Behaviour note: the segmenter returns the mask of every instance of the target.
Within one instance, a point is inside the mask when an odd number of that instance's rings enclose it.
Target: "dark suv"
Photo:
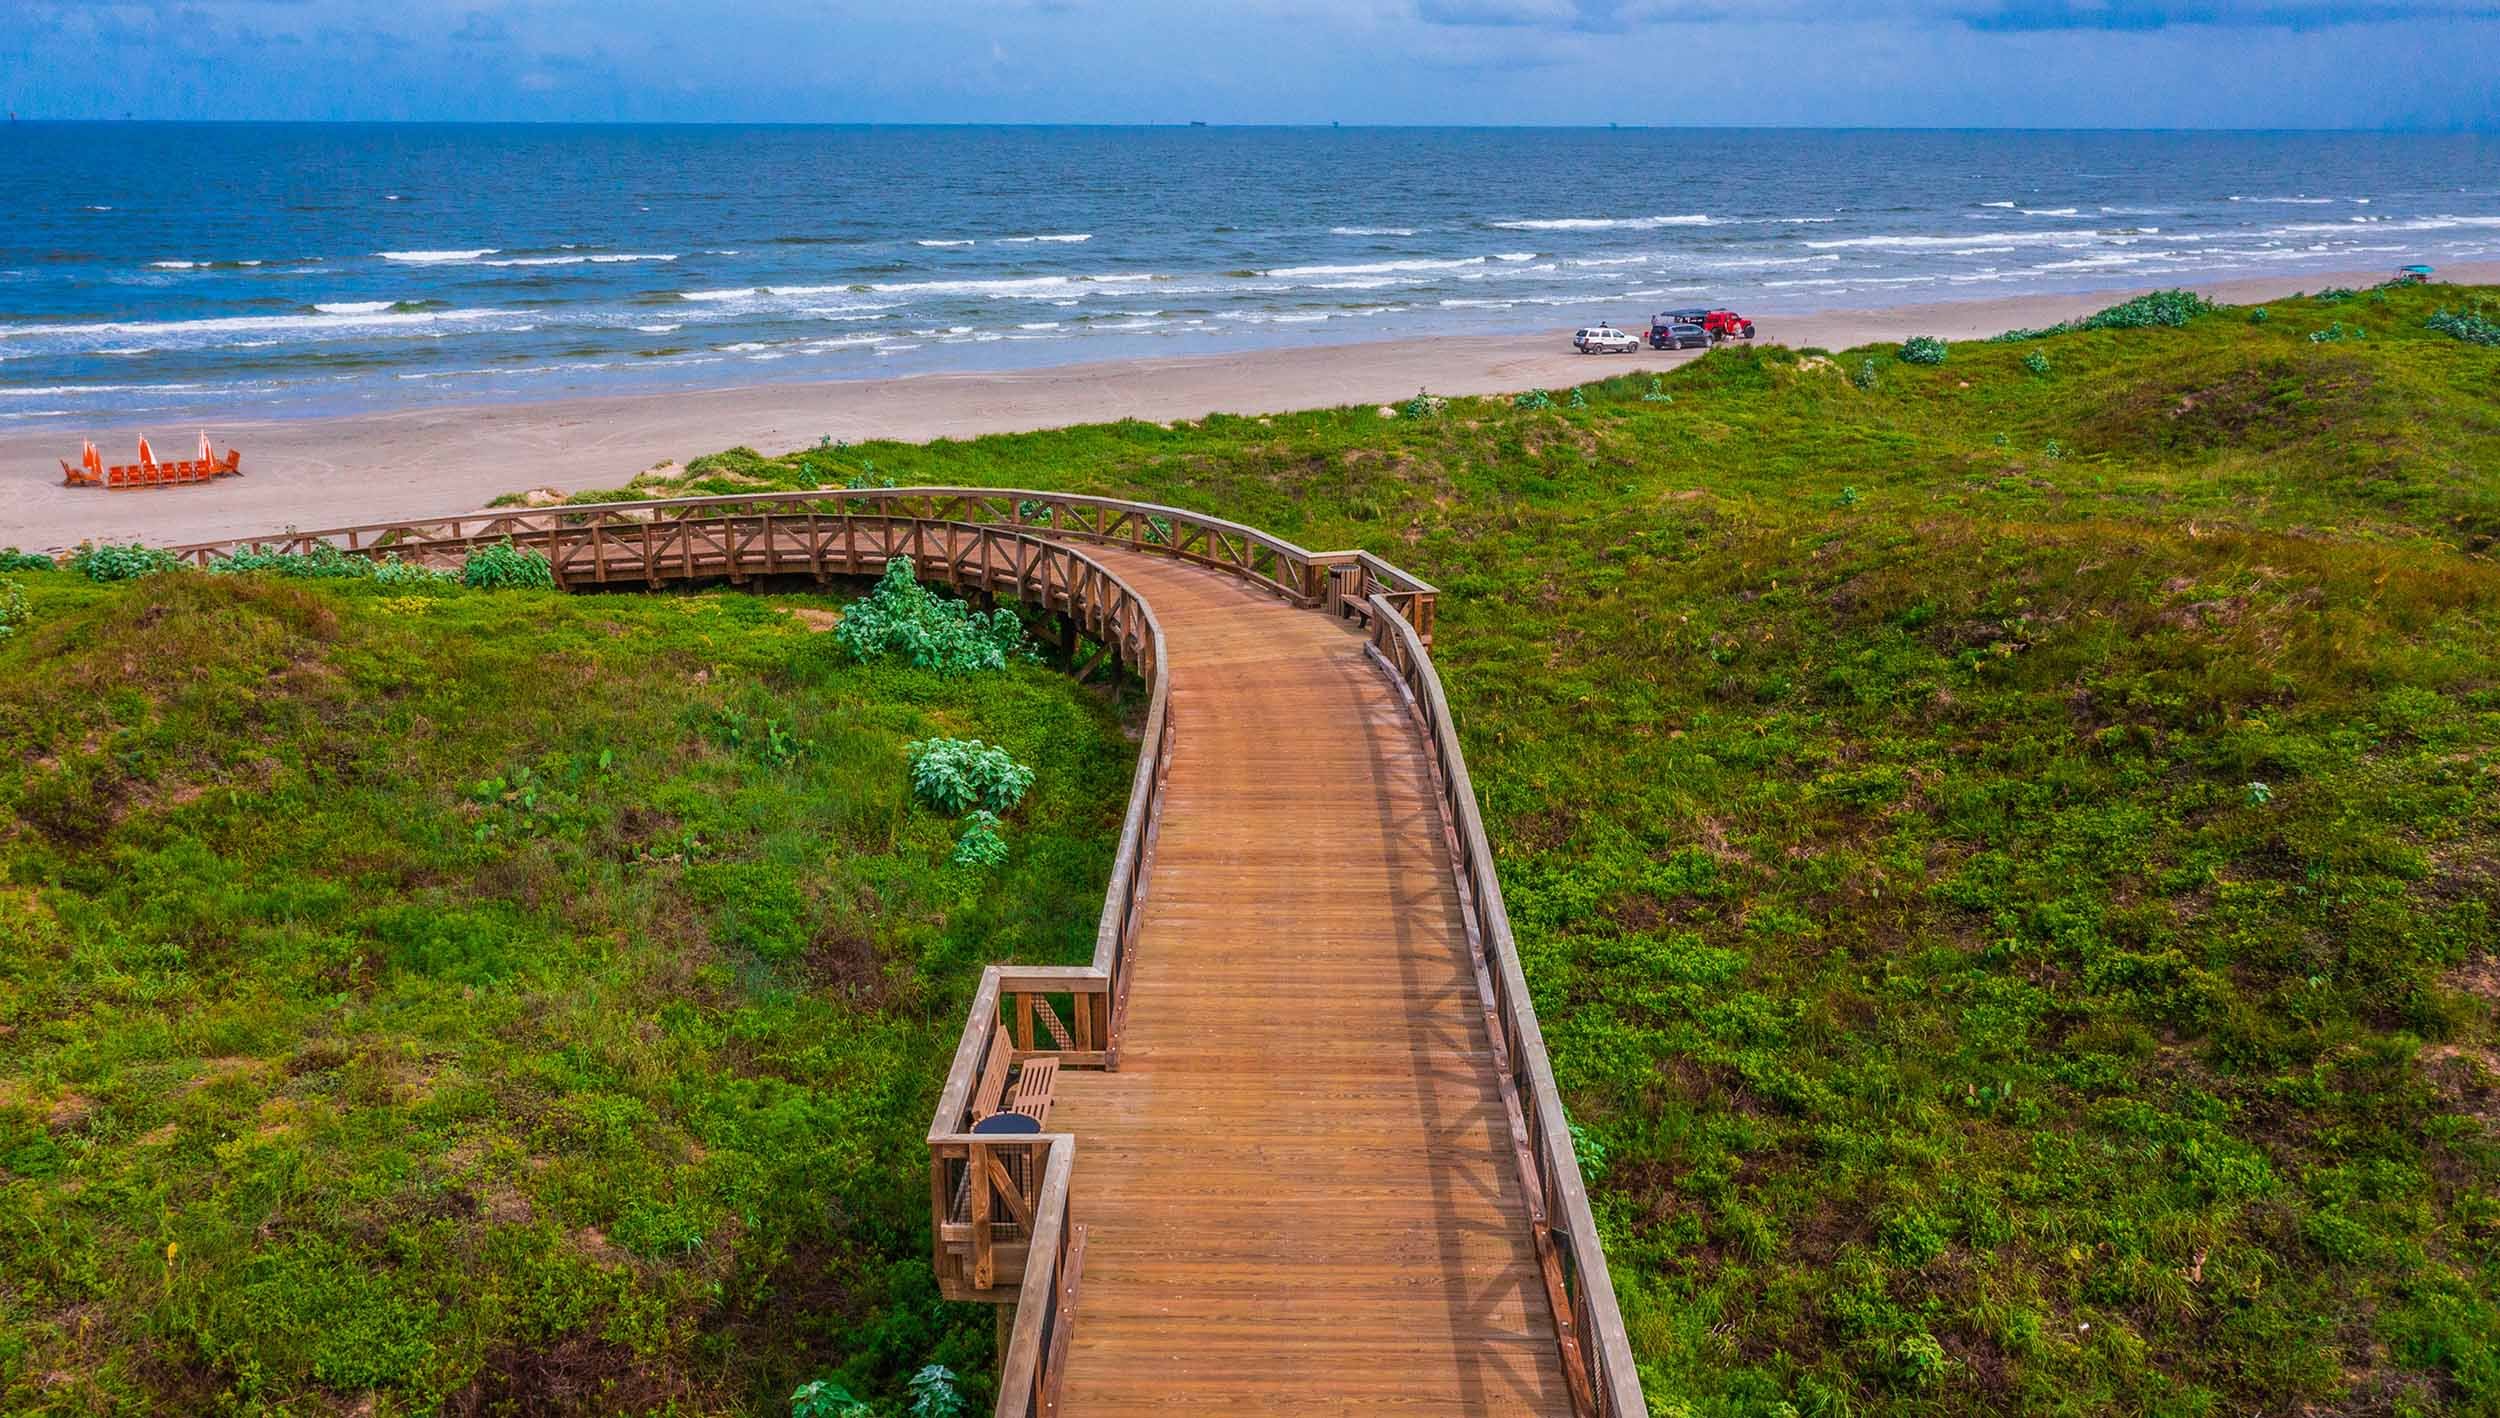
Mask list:
[[[1702,323],[1709,312],[1706,308],[1660,312],[1655,316],[1648,333],[1648,342],[1652,348],[1661,350],[1682,348],[1707,347],[1709,342],[1706,332],[1701,329]],[[1687,343],[1684,334],[1676,327],[1691,326],[1690,334],[1699,336],[1697,343]]]

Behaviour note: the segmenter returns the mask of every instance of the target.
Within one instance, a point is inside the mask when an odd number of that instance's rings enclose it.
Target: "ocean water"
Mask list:
[[[1773,312],[2500,256],[2500,139],[2435,135],[1874,132],[1870,131],[72,124],[13,123],[0,137],[0,426],[275,415],[1050,363],[1288,344],[1549,329],[1703,302]]]

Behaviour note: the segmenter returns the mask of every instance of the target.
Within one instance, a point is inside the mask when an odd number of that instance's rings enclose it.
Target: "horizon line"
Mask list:
[[[2500,123],[2360,126],[2068,125],[1641,122],[1563,123],[1559,122],[1455,123],[1319,120],[937,120],[698,118],[668,119],[571,118],[296,118],[28,115],[8,110],[7,125],[254,126],[351,127],[817,128],[978,129],[1271,129],[1469,131],[1641,131],[2069,134],[2073,133],[2295,135],[2500,136]]]

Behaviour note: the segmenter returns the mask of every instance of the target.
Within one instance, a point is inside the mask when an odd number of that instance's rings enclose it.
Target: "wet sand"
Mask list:
[[[380,414],[206,425],[219,447],[242,448],[246,476],[194,487],[118,492],[62,487],[57,460],[75,456],[77,433],[54,427],[0,435],[0,544],[59,550],[85,540],[170,544],[294,528],[313,529],[475,509],[503,493],[547,485],[567,491],[618,485],[647,467],[743,443],[772,454],[832,436],[843,440],[960,438],[1131,418],[1165,421],[1223,413],[1256,414],[1404,400],[1421,388],[1448,395],[1502,393],[1672,367],[1695,353],[1584,357],[1571,351],[1568,328],[1537,334],[1392,341],[1074,364],[1012,372],[978,372],[420,409]],[[2123,289],[1759,317],[1760,340],[1833,349],[1925,333],[1960,340],[2082,316],[2137,292]],[[2311,272],[2225,281],[2193,287],[2218,300],[2241,303],[2336,285],[2366,285],[2384,277],[2378,272]],[[91,431],[110,458],[123,458],[141,431],[166,448],[188,448],[193,428],[106,426]],[[2443,267],[2444,280],[2500,285],[2500,262]],[[1626,330],[1646,329],[1646,313],[1627,309],[1612,316]]]

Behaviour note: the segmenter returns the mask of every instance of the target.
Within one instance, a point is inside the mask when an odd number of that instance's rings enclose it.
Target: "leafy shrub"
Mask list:
[[[913,665],[949,675],[1002,669],[1025,641],[1025,631],[1013,610],[1002,608],[983,615],[960,601],[939,596],[918,583],[910,558],[891,558],[874,590],[848,608],[833,632],[835,641],[862,663],[886,654],[902,655]]]
[[[2078,320],[2036,329],[2016,329],[1991,337],[1991,342],[2011,342],[2081,331],[2185,326],[2191,319],[2218,309],[2212,302],[2190,291],[2167,290],[2148,293]]]
[[[2362,294],[2359,289],[2342,287],[2329,287],[2316,292],[2313,298],[2323,303],[2339,303],[2348,301]]]
[[[2358,326],[2348,326],[2337,320],[2324,329],[2311,332],[2307,338],[2312,343],[2324,343],[2361,340],[2366,338],[2366,330]]]
[[[1401,407],[1403,416],[1410,418],[1420,418],[1442,412],[1446,407],[1446,400],[1429,394],[1419,387],[1418,395]]]
[[[82,545],[70,560],[70,568],[94,582],[106,583],[130,580],[160,572],[180,569],[185,563],[168,553],[133,543],[128,545]]]
[[[1905,363],[1926,366],[1942,365],[1946,360],[1948,351],[1947,343],[1939,338],[1924,335],[1910,338],[1899,348],[1898,357]]]
[[[977,807],[997,815],[1011,810],[1033,783],[1033,769],[1016,762],[1004,748],[987,745],[978,740],[944,738],[913,741],[905,746],[915,795],[931,807],[953,816]]]
[[[1568,406],[1573,409],[1584,409],[1588,407],[1588,402],[1582,389],[1576,386],[1569,391]]]
[[[22,585],[14,581],[0,581],[0,641],[6,641],[31,622],[31,614]]]
[[[332,580],[364,579],[385,585],[408,587],[450,585],[459,579],[449,574],[402,562],[394,553],[378,560],[350,554],[331,544],[318,543],[308,552],[298,553],[248,546],[239,551],[212,559],[207,569],[214,574],[268,574],[295,579]]]
[[[1870,391],[1878,387],[1880,380],[1880,372],[1878,362],[1875,358],[1869,357],[1863,360],[1851,376],[1851,383],[1857,388],[1863,391]]]
[[[1514,407],[1523,410],[1546,410],[1554,407],[1553,400],[1542,388],[1529,390],[1514,397]]]
[[[1643,402],[1673,403],[1672,396],[1664,392],[1662,376],[1652,375],[1647,393],[1642,396]]]
[[[310,552],[289,552],[249,545],[233,553],[213,558],[208,564],[207,570],[219,574],[246,574],[263,572],[299,579],[360,579],[370,575],[370,570],[361,557],[350,557],[336,546],[318,542]]]
[[[1861,500],[1861,493],[1853,486],[1844,486],[1836,498],[1836,504],[1843,509],[1854,508]]]
[[[1903,1338],[1899,1343],[1897,1353],[1901,1376],[1908,1385],[1919,1388],[1929,1387],[1943,1376],[1950,1363],[1941,1343],[1931,1334],[1923,1331]]]
[[[957,1388],[957,1375],[942,1365],[930,1364],[915,1373],[907,1385],[911,1398],[909,1410],[910,1418],[962,1418],[970,1410]]]
[[[2042,452],[2043,457],[2052,460],[2061,460],[2064,456],[2066,451],[2059,440],[2052,438],[2045,443]]]
[[[2025,370],[2036,377],[2047,377],[2051,372],[2051,364],[2043,352],[2035,350],[2026,355],[2022,363]]]
[[[508,539],[471,552],[465,560],[461,575],[462,584],[479,589],[553,589],[555,582],[551,566],[545,555],[534,550],[519,548]]]
[[[1608,1151],[1602,1140],[1573,1121],[1567,1125],[1574,1152],[1585,1180],[1596,1181],[1605,1171]]]
[[[955,865],[986,869],[1003,865],[1008,857],[1008,846],[1000,830],[1001,822],[997,815],[985,809],[974,809],[967,815],[951,859]]]
[[[2252,310],[2249,318],[2251,324],[2262,325],[2270,319],[2270,311],[2268,307],[2260,306]]]
[[[1052,522],[1052,515],[1049,503],[1036,499],[1023,499],[1018,502],[1016,510],[1017,521],[1028,525],[1049,526]]]
[[[2443,306],[2425,321],[2426,328],[2466,343],[2488,347],[2500,347],[2500,323],[2486,317],[2479,306],[2474,311],[2452,311]]]
[[[854,1396],[840,1384],[829,1380],[817,1380],[801,1386],[790,1396],[791,1418],[873,1418],[874,1410],[870,1405]]]
[[[0,572],[25,571],[46,571],[55,569],[57,563],[49,556],[38,553],[23,552],[13,546],[0,550]]]

